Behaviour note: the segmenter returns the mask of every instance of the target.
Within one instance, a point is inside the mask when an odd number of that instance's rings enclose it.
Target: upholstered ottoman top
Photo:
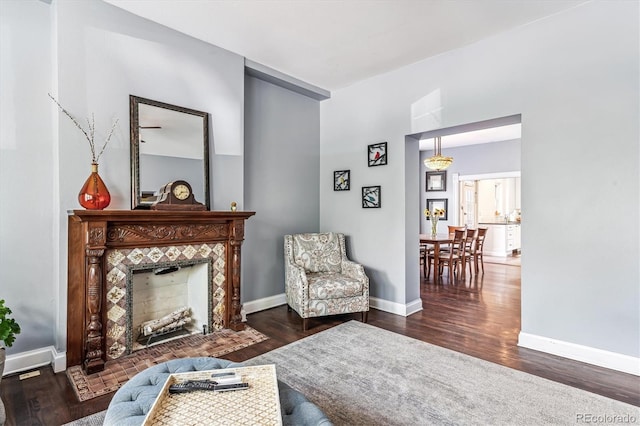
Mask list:
[[[169,361],[146,369],[132,378],[116,392],[107,410],[104,425],[141,425],[170,374],[207,370],[242,367],[242,364],[221,359],[206,357],[199,358],[186,358]],[[278,383],[283,425],[331,425],[331,423],[317,406],[309,401],[300,393],[279,380]]]

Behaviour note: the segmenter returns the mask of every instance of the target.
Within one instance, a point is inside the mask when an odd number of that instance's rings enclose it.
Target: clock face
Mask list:
[[[187,186],[183,184],[178,184],[180,185],[175,186],[172,191],[174,196],[179,200],[184,200],[188,198],[190,194],[190,190]]]

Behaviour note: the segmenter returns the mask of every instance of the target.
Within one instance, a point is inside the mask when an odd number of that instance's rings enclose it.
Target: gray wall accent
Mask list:
[[[430,232],[430,222],[425,219],[423,211],[426,207],[426,198],[447,198],[449,212],[447,220],[441,220],[438,226],[440,231],[444,231],[448,225],[456,225],[453,201],[457,189],[453,184],[453,174],[468,175],[507,172],[521,171],[521,139],[516,140],[505,141],[451,148],[443,148],[443,155],[453,157],[454,163],[446,170],[447,174],[446,191],[426,192],[426,172],[430,170],[425,167],[423,161],[433,155],[433,150],[420,152],[420,211],[416,213],[420,219],[420,225],[421,233]]]
[[[319,228],[319,133],[319,102],[310,98],[247,75],[245,82],[245,210],[257,211],[256,215],[247,221],[243,249],[242,300],[249,301],[284,293],[283,243],[285,234],[305,232],[317,232]],[[332,186],[332,177],[328,176],[321,183]]]
[[[522,115],[521,171],[523,224],[522,246],[527,248],[522,260],[522,333],[636,357],[640,356],[640,215],[640,125],[640,87],[639,2],[602,2],[594,1],[443,54],[332,92],[332,98],[321,103],[321,175],[329,175],[332,170],[352,168],[355,189],[364,184],[382,184],[383,209],[363,210],[355,193],[342,198],[321,186],[321,229],[344,229],[351,233],[356,260],[377,270],[370,294],[400,303],[419,282],[406,273],[407,256],[418,258],[418,246],[412,254],[405,240],[416,237],[407,234],[405,208],[420,213],[419,199],[406,197],[404,147],[407,134],[518,114]],[[438,112],[441,122],[429,129],[411,129],[411,105],[433,92],[441,94]],[[367,144],[389,141],[389,166],[367,168],[365,154]],[[611,219],[597,220],[612,211]]]

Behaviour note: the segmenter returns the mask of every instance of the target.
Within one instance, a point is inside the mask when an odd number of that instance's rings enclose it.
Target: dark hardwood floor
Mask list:
[[[632,404],[640,407],[640,378],[630,375],[518,347],[517,340],[520,324],[520,266],[485,262],[485,274],[449,283],[445,272],[445,283],[436,285],[430,280],[422,280],[421,287],[423,310],[406,318],[373,309],[369,315],[369,324],[469,355]],[[64,373],[54,374],[50,367],[40,368],[41,376],[20,381],[17,375],[3,378],[0,387],[7,412],[7,425],[59,425],[106,409],[113,394],[79,403]],[[297,314],[288,312],[284,306],[248,315],[248,325],[270,336],[268,340],[223,357],[235,361],[243,361],[307,336],[359,317],[359,315],[346,315],[310,320],[310,331],[301,332],[301,321]]]

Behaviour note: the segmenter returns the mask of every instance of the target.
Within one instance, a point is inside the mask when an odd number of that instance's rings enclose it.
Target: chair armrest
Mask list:
[[[285,276],[286,284],[291,290],[293,294],[298,294],[302,298],[303,289],[308,289],[307,279],[305,270],[301,267],[290,261],[285,261]]]
[[[369,284],[369,280],[365,273],[363,265],[354,262],[349,260],[342,260],[341,265],[342,270],[342,274],[348,277],[356,280],[361,281],[366,284],[367,291]]]

